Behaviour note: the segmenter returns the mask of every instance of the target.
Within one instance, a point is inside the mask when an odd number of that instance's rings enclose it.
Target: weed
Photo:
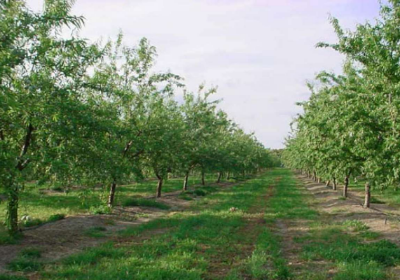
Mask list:
[[[205,196],[207,194],[206,191],[199,189],[195,189],[193,193],[197,196]]]
[[[344,263],[340,263],[338,267],[340,271],[335,275],[334,280],[354,280],[367,279],[374,280],[387,279],[387,276],[383,267],[375,262],[372,261],[368,262],[364,262]]]
[[[29,279],[23,276],[11,275],[6,275],[0,274],[0,280],[27,280]]]
[[[18,257],[10,262],[7,266],[9,270],[16,271],[27,272],[38,271],[42,266],[42,264],[36,260],[31,258],[23,257]]]
[[[47,221],[49,222],[53,222],[64,219],[65,218],[65,214],[53,214],[55,215],[51,215],[48,219]]]
[[[92,227],[84,232],[85,235],[90,237],[97,238],[101,238],[106,236],[104,232],[107,230],[105,227]]]
[[[141,206],[157,208],[165,210],[171,209],[170,208],[168,205],[158,202],[154,200],[138,198],[132,198],[124,201],[123,204],[124,207],[137,206]]]
[[[352,231],[357,232],[368,230],[369,228],[366,224],[358,220],[347,220],[342,223],[343,225],[352,229]]]
[[[27,258],[29,258],[36,259],[41,257],[41,253],[42,253],[40,249],[36,248],[26,248],[21,251],[20,256]]]
[[[109,214],[112,212],[111,208],[105,205],[102,205],[98,206],[94,206],[90,208],[90,211],[91,213],[96,215]]]

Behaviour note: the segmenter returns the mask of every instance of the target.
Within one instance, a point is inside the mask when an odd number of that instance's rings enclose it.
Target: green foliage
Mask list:
[[[398,29],[400,7],[397,0],[390,0],[387,4],[381,3],[381,9],[380,18],[373,23],[368,22],[357,26],[354,31],[345,31],[340,25],[338,19],[332,17],[331,21],[338,38],[338,42],[333,44],[319,43],[318,47],[329,47],[346,56],[342,74],[338,75],[324,71],[317,75],[316,81],[310,84],[311,96],[308,101],[300,103],[305,112],[294,121],[293,132],[287,140],[287,147],[283,154],[283,160],[286,166],[302,170],[325,180],[331,180],[335,179],[342,182],[345,177],[362,175],[369,184],[380,189],[396,185],[399,180],[400,172],[398,161],[399,155],[400,139],[398,135],[400,120],[399,108],[400,96],[398,89],[398,83],[400,76],[398,60],[400,56],[397,50],[400,39],[400,33],[393,31]]]
[[[122,33],[104,44],[90,44],[88,40],[79,37],[79,31],[84,25],[83,17],[71,15],[73,1],[45,1],[43,12],[36,13],[27,8],[24,1],[1,1],[0,28],[7,38],[0,43],[0,180],[1,191],[8,197],[6,223],[10,234],[17,234],[19,223],[19,204],[27,182],[37,181],[38,185],[49,184],[54,191],[64,191],[66,195],[78,188],[80,192],[79,198],[83,209],[93,205],[94,192],[90,187],[105,184],[112,185],[108,197],[108,206],[113,207],[117,191],[124,182],[157,176],[159,197],[170,173],[191,175],[195,172],[227,174],[235,173],[245,175],[255,173],[276,163],[272,156],[252,134],[247,134],[228,118],[227,114],[217,108],[218,102],[208,100],[216,89],[204,90],[203,84],[196,95],[185,90],[183,105],[177,102],[174,95],[175,91],[183,86],[181,77],[170,72],[154,72],[156,49],[145,37],[135,46],[125,46]],[[42,224],[45,220],[33,219],[25,222],[25,226]],[[99,205],[92,212],[109,213]],[[106,196],[104,188],[100,198],[105,204]]]

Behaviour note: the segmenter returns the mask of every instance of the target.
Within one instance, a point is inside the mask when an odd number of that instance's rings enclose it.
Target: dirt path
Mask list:
[[[359,220],[366,224],[370,229],[371,231],[379,233],[381,235],[381,239],[386,239],[392,241],[400,246],[400,226],[397,214],[400,218],[400,212],[398,209],[385,205],[372,203],[371,208],[367,209],[363,208],[363,200],[359,193],[357,194],[351,193],[347,199],[342,198],[340,189],[335,191],[323,184],[317,183],[307,178],[306,176],[298,175],[297,178],[304,182],[305,188],[315,197],[317,206],[321,212],[331,214],[329,215],[333,221],[342,222],[346,220]]]
[[[9,245],[0,245],[0,274],[7,272],[7,264],[16,257],[23,249],[30,248],[38,248],[42,253],[42,261],[52,260],[53,261],[81,251],[86,248],[95,246],[105,242],[113,238],[117,232],[131,226],[136,226],[178,211],[184,211],[191,206],[192,201],[184,200],[179,198],[181,191],[166,193],[156,201],[166,204],[171,208],[168,210],[161,210],[156,208],[146,207],[115,207],[112,215],[87,215],[71,216],[59,221],[45,224],[36,228],[23,230],[24,237],[17,244]],[[88,235],[88,230],[101,227],[105,236],[98,238],[94,238]],[[222,188],[231,187],[240,183],[227,183],[213,184],[210,186],[217,186]]]
[[[363,193],[360,191],[350,191],[346,200],[342,196],[342,188],[338,188],[338,190],[334,190],[324,184],[317,183],[303,175],[297,175],[297,177],[303,184],[306,190],[313,195],[315,201],[314,205],[327,221],[338,222],[343,222],[347,220],[357,220],[362,222],[367,225],[370,231],[380,234],[378,239],[386,239],[400,246],[400,210],[388,205],[371,203],[371,208],[363,208]],[[400,273],[400,266],[390,268],[389,273],[393,279],[399,279]],[[330,271],[332,276],[335,271]]]
[[[264,195],[260,195],[252,206],[246,212],[243,218],[245,222],[244,225],[239,228],[237,234],[243,236],[243,240],[237,244],[232,244],[236,249],[231,251],[230,253],[222,252],[214,257],[207,270],[207,274],[206,279],[225,279],[232,269],[239,267],[243,262],[249,258],[254,251],[257,239],[266,223],[264,216],[265,210],[268,204],[268,199],[274,195],[275,185],[270,185]],[[252,279],[245,271],[241,271],[242,279]]]

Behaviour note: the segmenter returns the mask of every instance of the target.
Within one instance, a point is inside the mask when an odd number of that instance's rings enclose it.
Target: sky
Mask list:
[[[214,98],[223,100],[219,106],[247,132],[254,132],[256,136],[267,148],[284,148],[284,140],[290,130],[290,123],[302,110],[294,103],[307,100],[310,94],[305,83],[321,70],[340,72],[344,57],[329,49],[316,49],[315,45],[320,41],[332,43],[337,41],[329,20],[330,15],[336,17],[345,29],[353,29],[357,24],[372,21],[379,15],[379,0],[77,0],[73,9],[73,14],[84,16],[86,20],[85,27],[80,31],[80,35],[94,41],[116,37],[121,30],[124,34],[125,44],[135,46],[142,37],[146,37],[157,48],[158,56],[156,68],[158,72],[168,70],[185,78],[185,83],[190,91],[195,91],[202,82],[209,87],[218,85],[218,91]],[[43,0],[28,0],[28,5],[35,10],[41,9]]]

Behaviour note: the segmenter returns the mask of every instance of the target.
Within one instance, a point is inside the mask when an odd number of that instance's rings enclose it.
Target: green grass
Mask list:
[[[371,261],[367,263],[360,262],[348,263],[343,263],[339,264],[338,269],[339,267],[339,272],[335,275],[334,280],[360,280],[364,279],[369,280],[381,280],[388,279],[386,274],[378,263]]]
[[[394,244],[386,240],[378,240],[379,234],[370,231],[366,224],[358,220],[349,220],[339,223],[315,210],[313,197],[300,185],[287,169],[275,169],[260,177],[229,188],[201,187],[195,188],[204,191],[206,195],[193,201],[189,210],[172,214],[135,227],[130,227],[118,233],[118,238],[56,262],[42,265],[33,250],[30,256],[21,254],[13,263],[15,271],[38,270],[41,279],[147,279],[263,279],[303,279],[311,280],[334,279],[338,280],[351,279],[388,279],[387,269],[400,263],[400,249]],[[302,265],[295,270],[288,264],[284,248],[288,245],[281,235],[288,234],[282,227],[300,221],[305,229],[294,234],[293,242],[296,246],[296,253]],[[106,236],[105,228],[91,228],[84,233],[94,238]],[[180,194],[189,197],[194,196],[194,190]],[[155,202],[151,200],[139,199],[140,203]]]
[[[282,171],[278,171],[274,174],[250,181],[234,187],[217,191],[218,188],[203,188],[207,195],[200,200],[193,201],[193,205],[190,211],[177,213],[136,227],[129,228],[120,233],[120,237],[128,242],[110,242],[95,248],[89,249],[79,254],[74,255],[54,265],[49,264],[41,273],[43,279],[115,279],[203,279],[205,275],[211,271],[218,272],[214,264],[231,270],[232,262],[237,262],[240,270],[233,269],[226,274],[231,278],[244,274],[262,274],[261,270],[270,275],[288,275],[288,271],[284,262],[280,255],[280,245],[273,232],[263,224],[257,224],[253,225],[256,236],[251,237],[245,231],[249,225],[247,219],[250,214],[246,212],[255,205],[259,207],[262,216],[268,201],[258,199],[266,192],[273,181]],[[251,266],[247,261],[252,255],[252,250],[244,254],[244,248],[254,243],[254,237],[258,240],[259,251],[266,251],[268,258],[272,258],[273,269],[260,266],[255,270],[246,269]],[[240,209],[232,213],[228,210],[232,207]],[[90,234],[103,231],[91,229]],[[256,260],[258,252],[252,259]]]
[[[28,272],[37,271],[42,268],[42,264],[39,260],[41,256],[41,250],[37,248],[27,248],[23,250],[22,250],[16,259],[12,260],[11,262],[7,264],[7,268],[13,271],[24,272]]]
[[[347,227],[351,229],[352,231],[356,231],[356,232],[368,230],[369,228],[366,224],[361,221],[357,220],[347,220],[342,223],[342,224]]]
[[[85,235],[90,237],[97,238],[102,238],[106,236],[105,232],[108,230],[104,227],[93,227],[85,231]]]
[[[27,280],[29,279],[23,276],[9,275],[8,275],[0,275],[0,280]]]
[[[28,220],[21,220],[21,225],[27,227],[37,226],[49,222],[57,220],[62,217],[83,214],[109,214],[111,211],[106,204],[108,192],[107,188],[77,188],[65,189],[61,186],[41,185],[30,182],[25,185],[24,190],[20,193],[19,210],[20,219],[24,216],[29,216]],[[117,186],[116,199],[116,204],[120,205],[125,201],[127,197],[147,197],[155,194],[157,183],[155,180],[144,180],[144,181],[132,184]],[[9,237],[1,223],[5,220],[6,208],[6,203],[0,203],[0,244],[9,244],[16,243],[17,240]],[[172,178],[165,181],[163,188],[163,192],[169,192],[182,190],[183,178]],[[201,180],[199,176],[189,176],[189,189],[193,189],[193,185],[199,185]],[[217,175],[210,174],[206,176],[206,184],[215,183]],[[0,188],[0,196],[5,194],[1,192]],[[201,188],[209,188],[206,186]]]
[[[28,227],[39,226],[46,223],[53,222],[64,219],[65,218],[65,214],[60,214],[62,213],[58,214],[51,215],[45,220],[40,219],[36,218],[32,219],[28,216],[25,216],[29,218],[24,218],[24,221],[23,219],[22,224],[24,227]]]
[[[32,258],[36,259],[41,257],[41,250],[37,248],[26,248],[22,250],[20,254],[22,257],[31,258]]]
[[[166,210],[170,209],[170,206],[167,205],[156,201],[151,199],[137,198],[131,198],[126,200],[121,204],[125,207],[134,206],[140,206],[151,207]]]
[[[302,245],[301,257],[310,264],[316,261],[326,260],[332,267],[336,267],[338,272],[333,279],[387,279],[387,275],[386,268],[400,264],[400,249],[394,244],[387,240],[371,241],[378,238],[379,234],[368,231],[368,227],[363,223],[357,220],[349,220],[342,223],[315,223],[311,224],[311,228],[307,235],[296,241]]]
[[[373,186],[371,192],[371,203],[376,204],[386,204],[390,205],[394,207],[400,207],[400,188],[390,187],[383,189],[379,188],[379,186]],[[363,193],[365,189],[365,179],[361,179],[356,182],[352,181],[349,187],[349,191],[355,190],[358,191],[363,194]]]

